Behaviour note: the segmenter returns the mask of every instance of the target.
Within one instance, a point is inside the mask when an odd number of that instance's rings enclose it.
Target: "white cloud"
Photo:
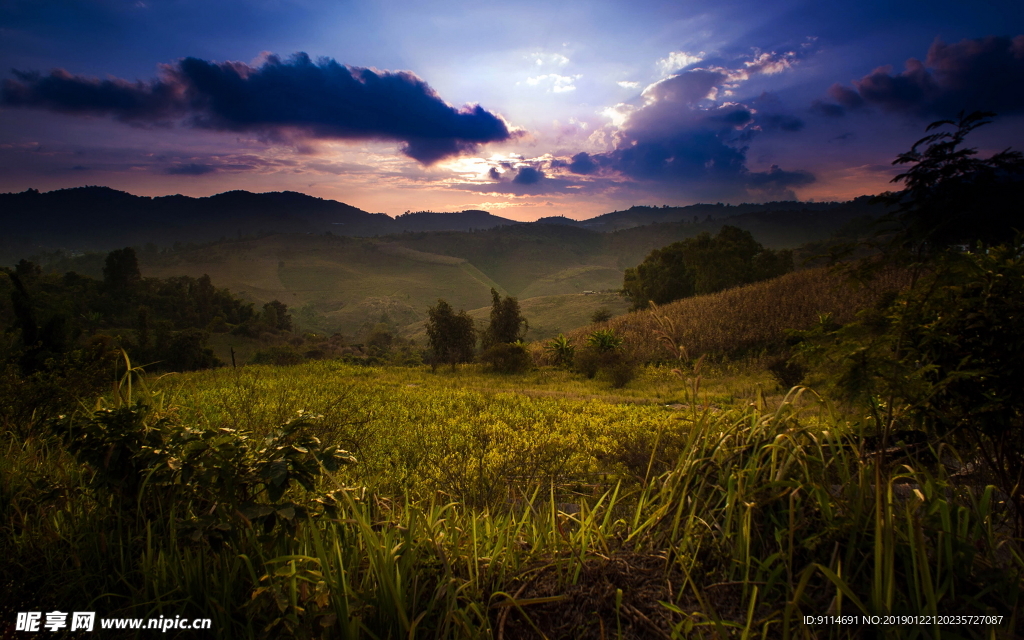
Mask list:
[[[569,76],[564,76],[557,74],[544,74],[536,77],[531,77],[526,80],[527,84],[533,86],[548,85],[548,92],[559,93],[573,91],[576,89],[574,82],[583,76],[580,74]]]
[[[796,60],[796,52],[785,52],[781,54],[774,52],[766,52],[762,53],[756,50],[753,60],[745,62],[744,66],[755,72],[770,75],[780,73],[791,68]]]
[[[570,59],[563,55],[558,53],[551,53],[535,52],[528,56],[534,59],[537,66],[542,66],[565,67],[570,61]]]
[[[680,69],[684,68],[702,61],[706,53],[691,54],[681,51],[673,51],[665,58],[657,60],[656,65],[663,76],[671,74]]]
[[[618,81],[617,83],[620,87],[628,89],[635,89],[641,86],[641,82],[631,81]]]
[[[631,105],[621,103],[612,107],[608,107],[600,111],[599,114],[610,119],[615,127],[621,127],[632,113],[636,109]]]

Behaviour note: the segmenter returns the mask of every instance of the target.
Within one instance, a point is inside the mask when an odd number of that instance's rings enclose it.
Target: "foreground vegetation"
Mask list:
[[[1016,630],[1023,558],[1010,535],[1010,514],[997,491],[948,470],[959,469],[953,449],[872,451],[862,438],[870,423],[839,418],[828,404],[797,390],[738,403],[733,393],[751,383],[772,390],[757,369],[735,372],[704,390],[701,370],[683,377],[657,367],[614,397],[604,385],[553,369],[510,378],[476,373],[472,366],[431,375],[426,369],[373,369],[330,362],[284,368],[256,367],[167,376],[147,386],[128,374],[104,410],[55,421],[50,431],[9,438],[0,469],[5,612],[70,606],[112,615],[210,617],[219,637],[523,637],[844,637],[870,632],[870,626],[804,625],[802,615],[974,614],[1004,616],[996,626],[877,628],[880,633],[977,636]]]

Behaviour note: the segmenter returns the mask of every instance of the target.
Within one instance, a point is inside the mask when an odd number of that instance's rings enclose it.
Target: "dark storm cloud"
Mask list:
[[[924,61],[913,58],[906,61],[904,71],[896,75],[890,66],[882,67],[852,83],[854,88],[834,84],[828,91],[833,102],[816,102],[811,108],[824,115],[836,116],[866,104],[875,105],[887,111],[906,112],[930,116],[950,116],[960,111],[988,110],[1003,114],[1024,112],[1024,36],[1010,37],[989,37],[946,44],[937,40],[931,46]]]
[[[750,123],[754,120],[752,113],[748,110],[741,108],[733,110],[726,110],[719,114],[711,115],[708,119],[709,123],[719,123],[731,128],[741,128]]]
[[[792,187],[810,184],[816,180],[812,173],[804,171],[786,171],[773,164],[768,171],[748,173],[746,177],[749,185],[754,188],[773,193],[781,193]]]
[[[10,106],[41,108],[68,114],[83,115],[112,115],[123,122],[161,122],[183,114],[184,106],[181,88],[175,83],[158,80],[147,83],[114,79],[102,80],[73,75],[62,69],[56,69],[47,76],[34,72],[11,71],[16,79],[5,79],[2,88],[2,104]]]
[[[784,114],[769,114],[757,117],[757,123],[767,130],[777,129],[787,132],[798,132],[804,128],[805,122],[801,119],[795,116]]]
[[[613,167],[623,174],[636,179],[666,181],[682,183],[713,179],[728,179],[743,173],[745,162],[745,149],[737,148],[726,143],[720,133],[715,131],[688,130],[679,132],[671,138],[638,138],[631,144],[609,154]]]
[[[403,153],[424,164],[473,151],[479,144],[507,140],[512,136],[503,119],[475,104],[457,109],[446,103],[428,84],[410,72],[393,72],[343,66],[328,58],[314,62],[303,52],[285,61],[271,55],[258,67],[236,62],[214,63],[190,57],[163,68],[162,78],[148,82],[129,82],[121,79],[99,80],[57,70],[48,75],[20,72],[3,82],[2,101],[4,105],[47,109],[63,113],[113,116],[121,121],[139,124],[169,123],[180,120],[193,127],[224,131],[254,132],[273,137],[403,141]]]
[[[811,105],[811,111],[823,116],[836,118],[844,116],[846,113],[846,109],[837,104],[825,102],[821,100],[814,100]]]
[[[489,169],[487,175],[491,182],[485,183],[464,183],[450,185],[455,189],[485,193],[513,195],[536,195],[556,193],[579,193],[589,185],[576,180],[563,177],[553,177],[548,173],[559,168],[566,168],[569,164],[556,158],[552,160],[531,160],[520,163],[503,162],[499,163],[507,172],[503,174],[496,166]]]
[[[519,185],[530,185],[537,184],[546,177],[542,170],[532,167],[521,167],[512,182]]]
[[[533,181],[522,182],[518,179],[525,168],[521,168],[516,177],[511,180],[479,184],[464,183],[452,185],[454,189],[484,193],[490,193],[508,195],[538,195],[560,193],[580,193],[588,186],[568,179],[547,177],[541,171],[533,169],[526,174],[531,175],[541,174]],[[531,173],[536,170],[536,174]]]
[[[829,89],[827,94],[841,106],[848,109],[855,109],[864,106],[864,99],[855,91],[838,83],[834,83]]]
[[[890,110],[906,110],[923,106],[925,100],[940,93],[933,78],[921,62],[915,59],[907,60],[905,71],[898,75],[891,75],[891,66],[880,68],[854,83],[860,95],[866,102],[879,105]]]
[[[588,153],[584,152],[580,152],[572,157],[571,161],[568,165],[569,170],[573,173],[581,175],[588,175],[594,173],[598,168],[598,164],[592,159]]]
[[[814,100],[811,107],[811,111],[827,117],[842,117],[850,110],[862,108],[865,104],[864,98],[856,91],[835,82],[827,92],[833,103],[821,100]]]

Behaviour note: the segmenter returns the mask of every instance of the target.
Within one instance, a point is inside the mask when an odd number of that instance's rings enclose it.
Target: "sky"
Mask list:
[[[993,122],[972,133],[968,141],[983,157],[1010,147],[1024,151],[1024,4],[1016,0],[943,1],[723,0],[545,2],[277,0],[0,0],[0,193],[101,185],[140,195],[210,195],[239,188],[257,192],[290,190],[341,201],[371,212],[484,210],[524,222],[558,214],[580,219],[636,205],[842,200],[895,188],[893,160],[923,136],[928,123],[978,109],[994,112]]]

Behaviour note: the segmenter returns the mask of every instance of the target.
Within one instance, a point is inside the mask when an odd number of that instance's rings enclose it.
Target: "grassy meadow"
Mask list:
[[[865,637],[1002,637],[1017,628],[1022,557],[1008,534],[1006,512],[991,487],[965,485],[908,454],[887,460],[865,453],[862,436],[867,423],[843,414],[811,391],[782,389],[755,360],[677,368],[647,367],[623,389],[552,367],[517,376],[491,375],[470,364],[451,369],[359,367],[326,361],[290,367],[253,366],[146,378],[139,370],[123,376],[100,416],[127,416],[152,432],[185,428],[216,435],[179,448],[148,479],[150,487],[99,489],[114,477],[90,470],[53,436],[30,434],[6,440],[1,472],[5,617],[26,607],[73,606],[121,615],[210,617],[217,637],[460,638],[770,638]],[[256,490],[255,503],[221,508],[231,482],[270,485],[271,479],[235,477],[223,465],[268,443],[293,449],[294,474],[303,451],[323,451],[336,444],[356,459],[333,473],[321,467],[306,487],[293,480],[275,500]],[[923,615],[1000,615],[998,624],[895,626],[804,624],[804,616]],[[290,422],[317,444],[280,440],[280,425]],[[206,478],[209,486],[188,489],[187,477],[163,474],[172,468]]]

